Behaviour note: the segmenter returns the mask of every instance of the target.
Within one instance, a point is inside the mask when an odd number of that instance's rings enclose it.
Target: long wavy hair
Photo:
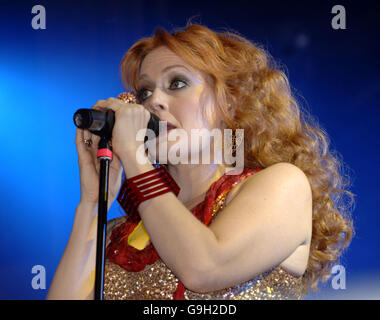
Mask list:
[[[154,49],[160,46],[165,46],[181,57],[184,61],[207,76],[206,82],[212,89],[216,99],[215,105],[227,128],[234,129],[240,128],[244,130],[245,167],[256,168],[265,168],[280,162],[292,163],[301,169],[306,175],[311,186],[313,202],[312,233],[308,265],[303,277],[304,296],[311,290],[318,291],[318,281],[326,282],[330,278],[332,265],[336,264],[343,251],[349,244],[354,233],[351,212],[354,206],[354,194],[349,191],[351,177],[344,172],[345,166],[338,152],[330,149],[330,142],[327,134],[317,123],[310,113],[298,103],[292,91],[285,73],[268,52],[261,45],[256,44],[233,31],[215,32],[202,25],[188,23],[185,27],[169,33],[161,28],[157,28],[152,37],[139,39],[125,54],[120,65],[121,76],[126,88],[136,94],[138,90],[136,86],[141,64],[145,56]]]

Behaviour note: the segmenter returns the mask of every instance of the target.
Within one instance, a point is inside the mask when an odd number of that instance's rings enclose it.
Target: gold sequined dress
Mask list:
[[[123,266],[112,262],[107,258],[105,263],[104,286],[103,296],[105,300],[172,300],[180,282],[166,265],[163,260],[158,257],[154,263],[146,265],[142,271],[127,271]],[[200,293],[184,288],[183,299],[188,300],[246,300],[269,299],[300,299],[302,295],[302,277],[297,277],[289,273],[280,266],[276,266],[266,272],[232,287],[205,293]],[[213,183],[206,195],[204,201],[196,206],[192,211],[204,224],[209,225],[223,208],[224,202],[229,191],[241,181],[261,169],[245,169],[239,176],[225,175]],[[107,246],[112,242],[110,238],[112,231],[129,221],[127,216],[109,220],[107,227]],[[203,216],[198,215],[201,210],[204,214]],[[207,219],[207,210],[209,214]]]

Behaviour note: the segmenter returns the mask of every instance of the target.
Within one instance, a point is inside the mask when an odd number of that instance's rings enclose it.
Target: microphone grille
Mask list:
[[[87,109],[80,109],[76,111],[73,117],[74,123],[78,128],[82,129],[86,129],[91,125],[92,121],[91,110]]]

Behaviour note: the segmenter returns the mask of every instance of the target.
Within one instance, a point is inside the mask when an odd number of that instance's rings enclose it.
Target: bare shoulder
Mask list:
[[[304,214],[305,210],[311,213],[312,203],[312,189],[308,178],[304,172],[297,166],[286,162],[281,162],[270,166],[260,171],[246,179],[247,183],[241,189],[247,188],[249,192],[261,193],[273,199],[275,195],[280,201],[282,198],[284,203],[288,203],[294,209],[299,208],[298,212],[303,212],[302,217],[312,218]]]
[[[267,177],[271,176],[275,176],[277,177],[282,176],[286,176],[287,178],[291,177],[293,179],[298,179],[303,180],[308,183],[308,179],[306,175],[300,168],[295,165],[291,163],[285,162],[279,162],[259,171],[255,174],[250,177],[256,177],[262,175]]]
[[[302,243],[309,243],[311,235],[312,213],[313,202],[311,185],[308,178],[304,172],[295,165],[285,162],[280,162],[259,171],[245,179],[229,192],[226,199],[226,207],[231,206],[235,208],[253,208],[264,213],[271,214],[278,211],[279,215],[273,216],[273,219],[277,219],[279,223],[283,223],[283,219],[294,222],[299,227],[298,231],[303,234],[303,239]]]
[[[274,187],[284,190],[283,193],[292,194],[300,200],[303,199],[311,205],[312,199],[312,190],[307,176],[298,166],[285,162],[280,162],[259,171],[245,179],[232,190],[228,195],[226,200],[227,204],[238,194],[243,190],[248,189],[253,192],[258,188],[262,189],[266,187],[271,194]]]
[[[304,172],[300,168],[293,164],[285,162],[281,162],[270,166],[262,170],[256,174],[251,177],[259,178],[256,180],[265,180],[269,183],[273,183],[273,181],[278,181],[279,183],[283,183],[294,188],[296,188],[300,191],[303,190],[306,195],[311,195],[311,187],[308,178]]]

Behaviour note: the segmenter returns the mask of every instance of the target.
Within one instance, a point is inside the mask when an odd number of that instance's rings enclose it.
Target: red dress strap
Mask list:
[[[219,179],[211,185],[207,193],[206,192],[205,200],[194,208],[192,211],[204,224],[209,225],[213,216],[214,205],[223,197],[227,195],[232,188],[251,175],[262,169],[260,168],[253,169],[249,168],[244,168],[243,172],[238,175],[229,175],[225,174]]]

